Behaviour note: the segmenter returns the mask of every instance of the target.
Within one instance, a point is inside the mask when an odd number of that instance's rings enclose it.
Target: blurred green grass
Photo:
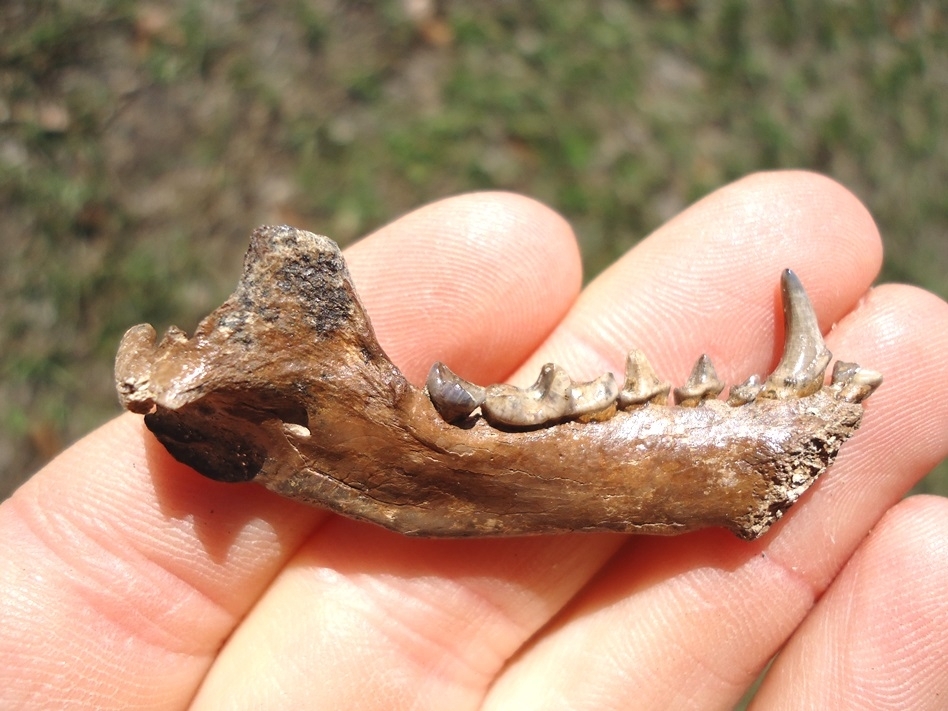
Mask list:
[[[4,494],[58,450],[118,411],[111,385],[111,358],[124,327],[144,321],[190,328],[232,288],[247,235],[255,224],[277,221],[299,224],[346,242],[425,202],[469,189],[508,189],[534,196],[560,211],[575,225],[590,278],[669,217],[716,188],[755,170],[800,167],[828,173],[859,195],[878,221],[887,248],[882,280],[907,281],[948,296],[948,153],[943,131],[948,122],[948,15],[943,3],[695,2],[626,2],[340,3],[323,0],[224,3],[43,0],[5,3],[0,10],[0,235],[4,252],[0,317],[0,468]],[[943,466],[918,488],[948,494],[948,473]]]

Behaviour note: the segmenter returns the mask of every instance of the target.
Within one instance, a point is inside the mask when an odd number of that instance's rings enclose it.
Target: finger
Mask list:
[[[126,415],[98,430],[41,471],[0,508],[0,565],[6,593],[0,601],[0,706],[16,707],[33,697],[55,707],[77,700],[96,707],[126,707],[146,698],[166,707],[187,704],[223,641],[300,544],[326,516],[324,512],[279,499],[259,487],[216,483],[175,462],[143,427],[139,418]],[[477,352],[479,338],[491,343],[480,302],[487,301],[506,350],[486,355],[475,368],[499,378],[518,352],[530,352],[559,319],[579,288],[579,269],[574,239],[563,221],[535,202],[509,195],[485,195],[440,202],[407,217],[356,247],[349,262],[374,311],[371,318],[388,337],[388,348],[411,362],[427,349],[428,359]],[[388,295],[384,284],[394,275],[415,274],[426,264],[429,299],[442,295],[454,305],[436,318],[439,330],[387,324],[411,307],[403,288]],[[534,291],[548,308],[532,312],[505,307],[522,287]],[[461,279],[454,274],[463,258],[474,274],[492,273],[491,280]],[[376,248],[386,253],[386,270],[379,272],[365,266]]]
[[[381,344],[396,365],[417,384],[423,381],[434,359],[444,361],[465,377],[486,382],[504,378],[542,342],[574,302],[581,286],[582,272],[577,243],[568,224],[554,212],[527,198],[507,193],[470,194],[441,201],[407,215],[347,250],[347,258],[360,296],[369,313]]]
[[[825,331],[855,305],[877,273],[881,262],[881,243],[871,217],[853,195],[831,180],[811,173],[784,172],[753,175],[714,193],[659,229],[605,272],[585,290],[560,327],[521,371],[524,380],[535,374],[540,364],[551,360],[588,378],[607,370],[621,373],[626,353],[632,346],[643,349],[661,377],[682,384],[700,353],[709,353],[723,380],[740,383],[751,373],[767,371],[777,362],[782,344],[779,290],[780,270],[791,267],[801,277]]]
[[[367,670],[358,679],[362,708],[437,707],[464,708],[475,707],[500,666],[583,586],[623,539],[615,536],[563,536],[545,540],[440,542],[410,541],[338,519],[320,530],[236,633],[201,693],[225,692],[241,698],[262,699],[278,693],[291,700],[318,706],[344,706],[351,703],[352,670]],[[770,260],[760,268],[770,277],[750,280],[757,292],[743,295],[757,310],[750,320],[772,338],[778,272],[789,263],[805,275],[852,273],[842,290],[815,285],[824,324],[851,307],[870,282],[878,265],[878,236],[864,209],[853,197],[831,182],[814,176],[774,175],[743,182],[712,196],[654,235],[641,247],[652,261],[680,265],[739,243],[732,263],[719,262],[718,272],[689,283],[700,296],[707,278],[718,291],[752,263]],[[584,296],[534,361],[553,352],[568,353],[573,340],[581,344],[574,354],[585,358],[602,345],[578,336],[577,309],[587,308],[590,334],[599,323],[619,325],[622,311],[657,299],[670,313],[649,315],[655,324],[666,323],[675,309],[692,308],[694,301],[671,279],[624,279],[621,267],[603,278],[613,287],[594,285],[606,306],[596,309],[593,297]],[[809,254],[830,237],[826,222],[847,226],[832,253],[848,263],[829,270]],[[747,327],[728,315],[713,314],[713,325],[731,345],[720,354],[749,347],[728,334],[730,329]],[[700,352],[708,334],[693,325],[674,336],[685,341],[684,351]],[[652,335],[634,315],[619,330]],[[678,231],[697,229],[700,225],[704,239],[695,246]],[[774,347],[757,344],[759,362],[770,362]],[[288,623],[276,628],[270,621],[274,615]],[[293,665],[274,663],[292,657]],[[751,259],[737,259],[749,250]]]
[[[754,700],[753,708],[882,708],[941,709],[948,694],[948,594],[948,500],[936,497],[915,497],[898,504],[877,525],[775,661]]]
[[[610,708],[605,698],[619,709],[633,691],[641,708],[729,708],[802,621],[831,580],[884,511],[948,451],[948,402],[932,385],[941,366],[938,356],[948,344],[948,305],[929,294],[910,287],[884,287],[876,290],[827,338],[830,349],[882,370],[888,379],[868,403],[863,426],[821,482],[763,539],[750,545],[715,532],[665,540],[643,539],[630,543],[548,632],[512,666],[491,692],[497,708]],[[553,668],[565,670],[551,678]]]

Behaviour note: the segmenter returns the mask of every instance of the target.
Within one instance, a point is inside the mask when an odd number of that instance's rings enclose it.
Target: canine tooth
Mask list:
[[[716,398],[724,388],[724,384],[718,377],[711,361],[707,355],[703,354],[696,363],[685,385],[679,388],[675,388],[674,393],[676,403],[685,407],[694,407],[704,400]]]
[[[643,352],[638,349],[631,349],[627,356],[624,385],[618,396],[618,406],[623,409],[636,405],[641,405],[649,402],[659,405],[667,405],[670,384],[660,380]]]
[[[618,383],[612,373],[608,372],[591,381],[582,383],[573,383],[569,393],[569,397],[567,415],[571,417],[585,417],[606,410],[614,405],[618,397],[619,391]]]
[[[819,390],[823,384],[824,374],[832,356],[825,345],[813,307],[799,279],[793,271],[785,268],[781,277],[781,282],[785,329],[785,342],[784,351],[780,362],[764,384],[759,397],[779,399],[807,396]]]
[[[838,361],[834,365],[831,387],[837,399],[852,403],[860,403],[871,394],[882,382],[882,375],[878,372],[862,368],[855,363]]]
[[[471,415],[474,410],[484,402],[486,391],[484,387],[473,384],[461,378],[454,373],[444,364],[436,361],[432,366],[427,377],[426,386],[428,394],[434,406],[443,419],[448,422],[455,422]]]
[[[573,384],[567,373],[560,367],[551,363],[544,365],[536,382],[528,388],[524,389],[504,384],[491,385],[486,390],[486,394],[481,409],[486,419],[493,425],[504,425],[514,427],[534,427],[564,419],[569,410],[570,392]]]
[[[739,406],[753,402],[758,396],[763,387],[760,377],[755,374],[750,376],[747,380],[739,385],[732,386],[729,392],[727,403],[732,406]]]

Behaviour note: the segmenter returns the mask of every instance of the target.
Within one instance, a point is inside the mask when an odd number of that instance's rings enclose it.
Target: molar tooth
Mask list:
[[[486,419],[493,425],[504,425],[514,427],[535,427],[561,420],[568,414],[572,381],[563,369],[550,363],[544,365],[536,382],[528,388],[524,389],[504,384],[491,385],[486,390],[486,395],[481,408]]]
[[[833,369],[831,387],[837,399],[852,403],[860,403],[872,393],[882,382],[882,375],[878,372],[862,368],[856,363],[837,361]]]
[[[685,385],[674,389],[675,403],[685,407],[694,407],[704,400],[716,398],[724,388],[724,384],[718,377],[709,357],[704,353],[696,363]]]
[[[819,390],[823,384],[825,370],[832,356],[825,345],[813,307],[798,277],[789,268],[782,272],[781,282],[785,328],[785,345],[783,354],[780,362],[764,384],[760,397],[783,399],[809,395]]]
[[[631,349],[627,356],[624,386],[618,395],[618,406],[622,409],[651,402],[658,405],[667,405],[670,384],[660,380],[643,352],[638,349]]]
[[[431,367],[426,383],[427,392],[434,406],[443,419],[449,422],[455,422],[470,416],[474,410],[484,402],[486,389],[465,380],[456,375],[444,364],[436,361]]]
[[[619,395],[619,388],[615,378],[610,371],[591,381],[582,383],[573,383],[570,389],[567,416],[574,418],[586,418],[600,413],[613,407]]]
[[[727,403],[731,406],[739,406],[753,402],[757,397],[763,387],[761,379],[758,375],[753,374],[745,381],[739,385],[732,386],[729,392]]]

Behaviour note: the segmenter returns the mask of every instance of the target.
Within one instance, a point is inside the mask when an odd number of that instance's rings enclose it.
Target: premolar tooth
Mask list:
[[[610,409],[614,406],[619,394],[619,386],[612,372],[608,372],[591,381],[583,383],[573,383],[570,392],[567,415],[576,418],[585,418]]]
[[[732,406],[739,406],[751,403],[757,398],[763,387],[761,378],[755,374],[739,385],[732,386],[729,392],[727,403]]]
[[[670,384],[660,380],[643,352],[638,349],[631,349],[627,357],[624,386],[618,395],[618,406],[622,409],[650,402],[659,405],[667,405]]]
[[[477,407],[481,406],[484,401],[486,393],[485,388],[466,381],[455,374],[444,364],[436,361],[430,369],[426,382],[427,392],[434,406],[443,419],[449,422],[455,422],[470,416]]]
[[[724,388],[724,384],[718,377],[709,357],[704,353],[696,363],[686,384],[679,388],[675,388],[674,393],[676,403],[685,407],[694,407],[704,400],[716,398]]]
[[[837,361],[834,366],[831,386],[837,399],[852,403],[860,403],[872,393],[882,382],[882,375],[877,372],[862,368],[856,363]]]
[[[822,387],[826,368],[832,356],[825,345],[813,307],[798,277],[789,268],[782,272],[781,282],[785,329],[785,345],[783,354],[780,362],[764,384],[759,397],[781,399],[810,395]]]
[[[486,390],[486,395],[481,410],[487,420],[494,425],[504,425],[514,427],[535,427],[563,419],[568,413],[572,381],[563,369],[553,364],[545,364],[537,380],[530,388],[522,389],[511,385],[503,384],[491,385]]]

